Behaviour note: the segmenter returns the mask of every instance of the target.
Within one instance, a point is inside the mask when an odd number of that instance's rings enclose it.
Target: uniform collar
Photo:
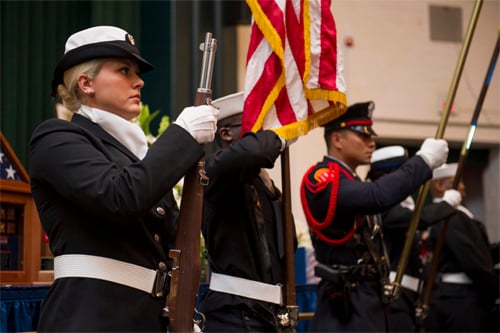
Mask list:
[[[355,171],[354,171],[346,164],[342,161],[338,159],[328,155],[326,155],[325,158],[325,160],[329,160],[334,161],[339,164],[348,171],[350,172],[353,177],[358,179],[359,178]]]
[[[97,124],[131,151],[138,159],[143,159],[147,152],[148,148],[147,139],[143,131],[137,124],[112,113],[94,108],[84,105],[82,105],[77,113]]]

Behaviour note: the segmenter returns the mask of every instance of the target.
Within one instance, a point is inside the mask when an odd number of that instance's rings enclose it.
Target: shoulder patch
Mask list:
[[[329,182],[333,180],[334,178],[334,174],[331,169],[326,167],[322,167],[314,171],[313,178],[318,182]]]

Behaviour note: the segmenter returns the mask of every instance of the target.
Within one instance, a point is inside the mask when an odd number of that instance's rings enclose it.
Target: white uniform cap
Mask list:
[[[372,163],[374,163],[385,160],[398,157],[405,157],[407,156],[405,148],[401,146],[388,146],[386,147],[380,148],[374,151],[372,155],[371,162]]]
[[[52,83],[52,94],[55,96],[57,92],[57,86],[63,82],[63,78],[64,72],[74,66],[93,59],[106,58],[123,57],[137,60],[141,74],[151,70],[155,67],[141,56],[136,46],[133,36],[126,31],[120,28],[112,26],[96,26],[76,32],[69,37],[66,42],[64,55],[59,61],[54,71]]]
[[[244,92],[237,92],[217,99],[212,101],[212,105],[219,109],[219,115],[218,119],[219,121],[226,118],[243,112],[244,100]]]
[[[124,30],[120,28],[111,26],[96,26],[78,32],[73,34],[67,39],[64,54],[74,49],[87,45],[100,42],[123,41],[128,33]],[[134,45],[134,41],[132,39],[131,43]]]
[[[444,178],[453,177],[457,174],[456,173],[458,167],[458,163],[454,163],[446,164],[446,163],[441,166],[440,167],[433,170],[433,179],[439,179]]]

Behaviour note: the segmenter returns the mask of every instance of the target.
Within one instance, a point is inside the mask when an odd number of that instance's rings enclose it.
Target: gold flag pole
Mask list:
[[[469,130],[466,139],[463,143],[456,173],[454,177],[452,188],[457,189],[460,183],[471,143],[476,129],[479,116],[492,76],[499,53],[500,47],[500,29],[498,29],[498,34],[496,43],[485,78],[470,124]],[[442,223],[440,228],[439,235],[434,248],[430,272],[424,289],[422,303],[417,309],[417,317],[421,322],[426,318],[429,306],[431,296],[439,264],[439,261],[443,246],[449,219],[445,219]]]
[[[296,289],[294,263],[294,235],[295,231],[292,214],[291,203],[290,159],[289,154],[289,149],[287,146],[281,154],[281,158],[282,188],[283,194],[282,198],[283,204],[284,241],[285,249],[285,260],[286,280],[284,288],[284,303],[285,307],[284,312],[279,316],[281,327],[289,327],[295,333],[298,322],[298,307],[296,303]]]
[[[435,138],[438,139],[443,139],[445,129],[447,124],[452,105],[455,97],[459,82],[461,76],[472,38],[476,26],[483,1],[481,0],[476,0],[468,28],[452,81],[447,98],[445,108],[441,115],[441,120]],[[401,289],[401,283],[404,272],[406,268],[411,247],[419,221],[422,210],[425,202],[425,198],[429,190],[430,182],[428,181],[420,188],[418,197],[416,201],[414,210],[406,237],[405,245],[398,264],[395,280],[390,286],[393,299],[400,295]]]

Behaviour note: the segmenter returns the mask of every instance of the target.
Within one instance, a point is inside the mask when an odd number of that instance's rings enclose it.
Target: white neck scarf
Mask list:
[[[474,215],[473,214],[469,209],[462,205],[460,205],[456,208],[461,211],[471,219],[474,219]]]
[[[127,120],[119,116],[109,112],[90,107],[82,104],[77,113],[87,118],[101,127],[126,147],[137,157],[142,160],[146,154],[148,149],[147,139],[141,128],[135,123]]]
[[[474,216],[472,212],[464,206],[463,205],[459,205],[456,207],[454,207],[458,210],[462,212],[466,215],[471,219],[474,219]],[[441,198],[434,198],[433,201],[434,203],[438,203],[444,200]]]

